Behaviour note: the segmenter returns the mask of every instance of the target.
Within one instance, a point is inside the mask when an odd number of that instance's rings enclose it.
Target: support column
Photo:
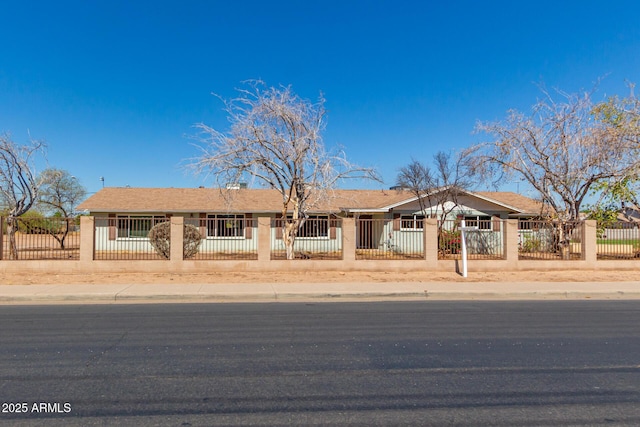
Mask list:
[[[593,265],[597,262],[597,220],[585,220],[584,223],[582,235],[582,257],[588,264]]]
[[[80,261],[90,262],[94,260],[95,238],[95,217],[91,216],[80,216]]]
[[[258,261],[263,262],[269,262],[271,259],[271,217],[258,217]]]
[[[519,253],[518,249],[519,245],[518,226],[518,219],[508,219],[505,221],[504,242],[504,250],[505,260],[509,261],[509,267],[516,266],[519,260]]]
[[[438,261],[438,226],[436,218],[425,218],[423,228],[423,243],[426,266],[429,269],[436,269]]]
[[[343,261],[348,262],[352,262],[356,260],[356,231],[355,218],[349,217],[351,218],[342,218],[342,243]]]
[[[171,228],[170,235],[171,242],[170,249],[170,261],[173,263],[182,262],[184,258],[184,217],[180,216],[172,216],[170,219]]]

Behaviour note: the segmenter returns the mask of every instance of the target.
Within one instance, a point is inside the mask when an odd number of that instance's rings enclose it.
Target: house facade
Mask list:
[[[442,229],[452,228],[464,218],[467,226],[478,227],[468,243],[472,249],[487,250],[502,245],[503,234],[501,219],[527,219],[541,215],[541,205],[534,200],[511,192],[482,192],[458,191],[455,200],[443,200],[436,192],[418,197],[409,190],[331,190],[312,206],[296,240],[296,251],[339,251],[342,240],[341,218],[350,217],[356,220],[356,248],[364,250],[388,249],[406,252],[422,250],[423,243],[422,232],[425,218],[442,218],[445,212],[447,221],[442,222]],[[257,250],[257,218],[266,217],[271,219],[271,246],[275,251],[283,248],[281,220],[283,203],[281,194],[273,189],[161,188],[125,188],[107,187],[90,197],[78,207],[79,211],[95,217],[96,251],[118,251],[135,240],[143,249],[151,250],[147,237],[148,232],[155,224],[166,221],[173,216],[184,217],[184,223],[198,228],[202,237],[201,248],[202,252],[231,251],[251,253]]]

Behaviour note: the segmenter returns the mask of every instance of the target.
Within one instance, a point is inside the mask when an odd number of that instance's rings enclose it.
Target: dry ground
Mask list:
[[[640,269],[633,271],[581,271],[571,270],[551,272],[530,271],[510,272],[469,272],[466,280],[454,272],[407,272],[403,273],[389,272],[318,272],[297,273],[285,272],[281,273],[225,272],[197,273],[192,274],[128,273],[68,274],[0,273],[0,284],[128,284],[132,283],[149,284],[159,284],[174,283],[178,284],[199,283],[244,283],[259,282],[282,283],[326,283],[359,282],[363,283],[382,282],[445,282],[449,281],[492,282],[504,281],[513,282],[618,282],[640,281]]]

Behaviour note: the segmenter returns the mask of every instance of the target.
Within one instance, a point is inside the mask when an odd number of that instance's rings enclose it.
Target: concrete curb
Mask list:
[[[553,282],[508,283],[504,282],[436,282],[426,283],[404,282],[371,283],[245,283],[241,284],[226,283],[192,284],[130,284],[26,285],[0,285],[0,304],[82,304],[201,302],[280,302],[377,301],[481,300],[541,300],[640,299],[640,282]]]
[[[286,293],[282,294],[264,293],[250,293],[234,294],[230,293],[208,294],[151,294],[139,295],[95,294],[55,295],[51,294],[0,296],[0,305],[79,304],[126,304],[161,303],[237,303],[272,302],[276,303],[299,302],[362,302],[385,301],[444,301],[467,300],[488,301],[507,300],[511,301],[520,300],[640,300],[640,292],[630,293],[621,291],[596,293],[592,292],[534,292],[512,293],[478,292],[471,293],[449,292],[426,292],[420,293],[415,292],[399,293],[365,292],[357,293]]]

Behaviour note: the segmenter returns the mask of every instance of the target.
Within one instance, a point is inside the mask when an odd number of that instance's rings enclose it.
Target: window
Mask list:
[[[518,224],[518,229],[521,230],[533,230],[537,228],[533,220],[528,219],[524,219],[520,218]]]
[[[465,216],[464,218],[466,227],[476,227],[480,230],[492,230],[492,222],[490,216]]]
[[[329,220],[328,216],[310,215],[304,222],[299,232],[298,236],[301,237],[313,238],[322,237],[329,237]]]
[[[423,229],[424,220],[425,216],[423,215],[401,215],[401,229],[417,229],[415,230]]]
[[[240,214],[227,214],[225,215],[208,215],[207,228],[207,237],[244,237],[245,219],[244,215]]]
[[[336,239],[336,229],[337,219],[330,220],[328,215],[308,215],[302,223],[299,229],[296,237],[301,238],[323,238]],[[276,230],[276,239],[282,239],[283,229],[285,225],[285,221],[281,218],[274,220],[273,224]],[[288,216],[287,221],[292,221],[292,217]]]
[[[117,238],[147,238],[148,234],[152,227],[159,223],[164,222],[168,219],[165,216],[136,215],[132,216],[121,216],[117,217]]]

